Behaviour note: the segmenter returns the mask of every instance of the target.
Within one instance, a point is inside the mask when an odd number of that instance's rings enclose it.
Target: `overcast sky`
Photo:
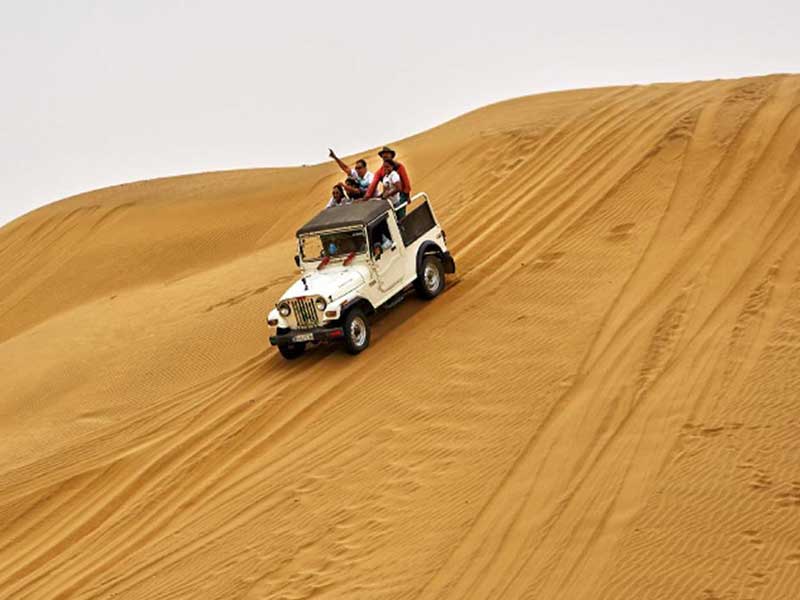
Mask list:
[[[309,164],[325,161],[329,144],[344,155],[405,137],[492,102],[545,91],[615,84],[697,80],[800,71],[800,1],[654,1],[548,2],[497,0],[446,2],[408,0],[395,2],[117,1],[0,1],[2,16],[0,23],[0,225],[36,207],[73,194],[123,182],[176,174],[236,168]]]

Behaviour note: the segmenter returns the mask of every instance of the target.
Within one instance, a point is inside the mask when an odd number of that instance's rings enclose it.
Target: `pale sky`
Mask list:
[[[113,1],[0,1],[2,16],[0,23],[0,225],[39,206],[76,193],[135,180],[211,170],[320,163],[326,159],[328,145],[345,155],[406,137],[498,100],[547,91],[618,84],[724,78],[800,71],[800,3],[796,0],[633,1],[577,2],[569,0],[542,3],[505,0],[445,2],[409,0],[402,2]]]

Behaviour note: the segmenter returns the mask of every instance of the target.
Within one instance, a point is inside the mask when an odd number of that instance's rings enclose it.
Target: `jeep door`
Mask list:
[[[372,258],[375,264],[379,287],[382,292],[388,293],[401,283],[404,273],[404,265],[402,257],[402,242],[398,242],[392,234],[389,227],[387,216],[383,216],[369,226],[369,246]]]

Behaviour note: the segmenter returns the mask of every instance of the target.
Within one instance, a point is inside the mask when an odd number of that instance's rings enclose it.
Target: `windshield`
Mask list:
[[[366,241],[362,230],[349,231],[311,235],[300,237],[300,248],[303,261],[318,261],[325,257],[336,258],[344,258],[353,252],[357,254],[365,252],[366,248]]]

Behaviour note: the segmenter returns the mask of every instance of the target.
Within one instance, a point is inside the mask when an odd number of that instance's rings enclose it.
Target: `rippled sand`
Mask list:
[[[324,348],[288,363],[267,345],[266,313],[293,278],[294,231],[323,205],[340,173],[334,165],[210,173],[129,184],[72,197],[33,212],[0,228],[0,598],[330,598],[797,599],[800,587],[800,75],[582,90],[521,98],[485,108],[393,145],[410,171],[415,190],[429,192],[459,267],[443,296],[428,304],[411,297],[375,323],[371,348],[357,357]],[[377,168],[375,150],[362,153]]]

